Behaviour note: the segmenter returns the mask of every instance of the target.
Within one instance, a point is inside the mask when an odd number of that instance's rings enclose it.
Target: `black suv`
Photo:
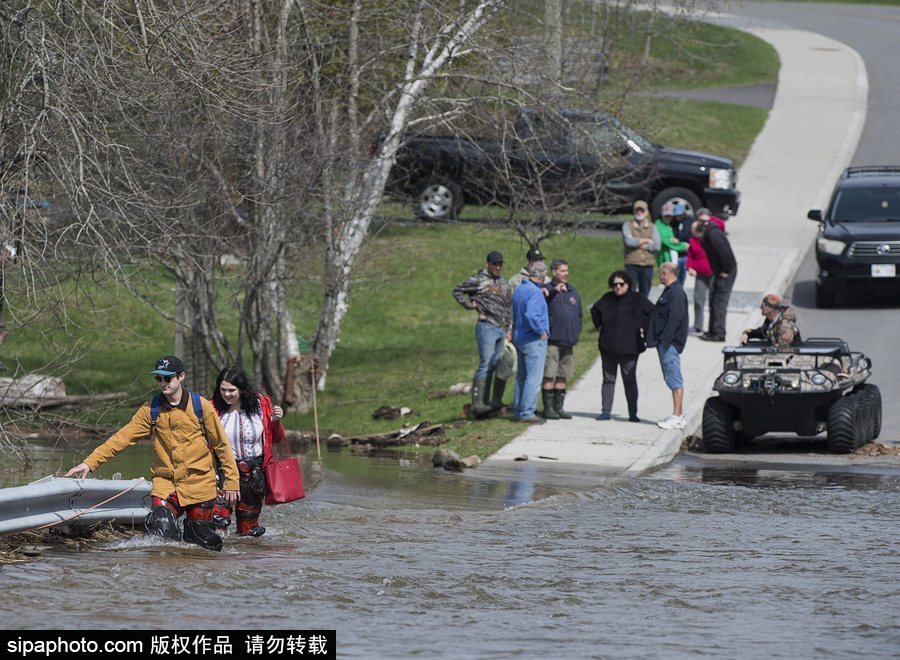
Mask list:
[[[820,222],[819,234],[816,240],[816,257],[819,268],[816,284],[816,306],[829,308],[835,304],[838,292],[854,288],[868,292],[885,291],[900,294],[900,179],[900,166],[868,166],[847,168],[837,182],[829,205],[824,215],[821,210],[813,209],[808,212],[808,218]]]

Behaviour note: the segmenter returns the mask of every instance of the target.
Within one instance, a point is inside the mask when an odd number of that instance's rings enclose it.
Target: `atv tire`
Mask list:
[[[737,434],[734,427],[736,412],[733,407],[718,397],[710,397],[706,401],[704,406],[702,424],[702,441],[701,446],[703,451],[711,453],[725,453],[734,451],[737,444]]]
[[[867,418],[865,407],[867,402],[861,397],[853,395],[847,395],[834,402],[828,410],[827,433],[827,447],[829,451],[836,453],[850,453],[863,444],[868,431],[865,427],[869,422]]]
[[[860,392],[861,396],[870,398],[872,421],[872,431],[871,440],[877,439],[880,434],[882,422],[882,400],[879,387],[871,384],[865,384]]]

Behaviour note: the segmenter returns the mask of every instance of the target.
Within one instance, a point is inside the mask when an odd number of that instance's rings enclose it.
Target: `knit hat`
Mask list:
[[[771,308],[776,308],[780,306],[782,300],[780,296],[774,293],[770,293],[765,295],[762,301],[762,303]]]

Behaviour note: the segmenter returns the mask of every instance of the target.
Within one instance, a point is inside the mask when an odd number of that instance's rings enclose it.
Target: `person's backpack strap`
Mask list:
[[[155,439],[155,435],[157,424],[157,420],[159,415],[161,396],[160,392],[153,395],[150,404],[150,440],[152,443]]]
[[[200,394],[193,392],[189,392],[192,402],[195,414],[200,424],[201,430],[203,437],[206,442],[211,453],[214,453],[207,432],[205,424]]]
[[[195,392],[189,392],[192,401],[193,409],[200,425],[202,434],[211,453],[214,453],[209,438],[205,425],[201,399],[200,395]],[[150,437],[151,443],[155,438],[155,434],[157,426],[157,422],[160,410],[161,396],[160,392],[153,395],[150,404]]]

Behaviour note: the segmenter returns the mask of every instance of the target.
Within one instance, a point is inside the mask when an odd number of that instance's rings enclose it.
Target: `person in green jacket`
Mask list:
[[[676,203],[671,209],[663,209],[663,217],[654,221],[660,238],[661,246],[656,256],[658,266],[667,263],[673,263],[677,265],[679,256],[685,253],[688,247],[688,242],[679,240],[673,224],[674,218],[684,211],[684,204]]]

